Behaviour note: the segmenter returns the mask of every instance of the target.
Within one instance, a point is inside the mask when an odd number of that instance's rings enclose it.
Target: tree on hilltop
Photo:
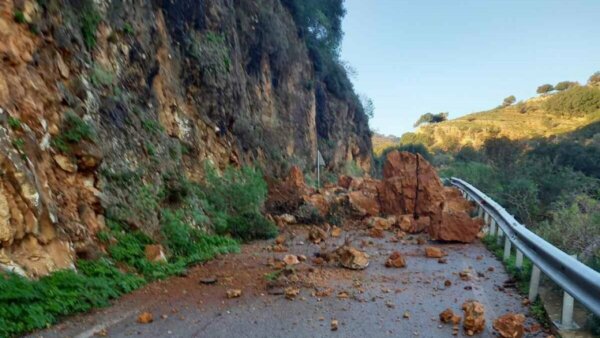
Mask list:
[[[597,72],[596,72],[592,75],[590,77],[588,81],[588,84],[591,85],[600,85],[600,71],[599,71]]]
[[[554,90],[554,87],[550,84],[543,84],[537,88],[537,93],[540,94],[545,94],[550,92]]]
[[[577,82],[569,81],[564,81],[557,83],[554,87],[554,89],[558,91],[563,91],[569,89],[578,85],[578,83]]]
[[[447,120],[448,118],[449,113],[447,112],[441,112],[437,114],[433,114],[428,112],[420,116],[418,120],[415,122],[414,127],[416,127],[424,123],[437,123],[442,122]]]
[[[502,107],[506,107],[511,105],[515,103],[516,101],[516,97],[513,95],[504,98],[502,105]]]

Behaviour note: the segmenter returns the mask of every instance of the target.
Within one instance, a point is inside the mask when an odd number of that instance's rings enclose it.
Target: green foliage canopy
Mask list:
[[[447,120],[448,118],[449,113],[447,112],[441,112],[437,114],[427,113],[426,113],[420,116],[418,120],[415,122],[414,127],[416,127],[424,123],[437,123],[442,122]]]
[[[550,92],[554,90],[554,87],[550,84],[543,84],[538,87],[536,91],[539,94],[545,94]]]

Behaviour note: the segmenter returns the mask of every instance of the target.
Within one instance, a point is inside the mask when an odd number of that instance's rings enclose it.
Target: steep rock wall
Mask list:
[[[241,1],[223,0],[158,0],[154,1],[64,0],[8,0],[0,3],[0,267],[33,277],[40,276],[57,269],[71,267],[75,257],[94,257],[100,252],[94,235],[111,219],[117,219],[155,236],[159,234],[156,195],[166,176],[174,173],[201,180],[205,161],[210,161],[218,167],[251,163],[262,167],[268,175],[278,176],[294,164],[306,170],[312,167],[318,145],[332,170],[340,169],[346,162],[354,161],[367,170],[370,165],[370,134],[366,118],[356,101],[334,95],[315,75],[312,62],[290,14],[278,0]]]

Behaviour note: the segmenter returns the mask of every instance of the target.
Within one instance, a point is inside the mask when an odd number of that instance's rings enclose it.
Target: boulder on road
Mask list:
[[[268,179],[268,196],[265,202],[265,207],[267,211],[274,214],[293,213],[303,202],[303,196],[306,195],[309,190],[305,183],[302,171],[297,166],[293,166],[291,169],[289,174],[285,180],[281,181],[273,179]]]
[[[442,223],[433,224],[428,228],[428,232],[432,240],[449,241],[453,241],[466,243],[470,243],[477,239],[481,228],[483,225],[483,220],[479,218],[472,219],[466,212],[462,211],[444,210],[442,216]]]
[[[351,208],[361,216],[375,216],[379,215],[380,207],[376,196],[373,196],[362,191],[353,191],[348,193],[348,197],[349,203]]]
[[[353,247],[346,245],[336,249],[336,253],[339,259],[339,262],[343,267],[354,270],[361,270],[366,268],[369,264],[369,256],[365,253]]]
[[[371,217],[367,219],[367,223],[369,227],[379,229],[385,230],[389,230],[396,222],[396,218],[393,216],[391,216],[387,218],[379,217]]]
[[[468,336],[471,336],[477,333],[483,332],[485,328],[485,313],[484,306],[480,303],[474,300],[470,300],[463,303],[462,307],[464,314],[463,328]]]
[[[402,268],[406,266],[406,262],[403,256],[398,251],[394,251],[388,258],[385,264],[386,267],[395,268]]]
[[[441,258],[447,255],[446,254],[442,249],[441,249],[437,247],[429,246],[425,248],[425,253],[426,257],[431,258]]]
[[[508,313],[496,319],[493,323],[493,328],[499,333],[500,337],[507,338],[519,338],[523,337],[524,333],[524,326],[525,316],[522,314]]]

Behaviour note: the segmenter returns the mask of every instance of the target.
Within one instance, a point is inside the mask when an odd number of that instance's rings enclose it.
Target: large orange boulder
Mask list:
[[[480,218],[472,219],[466,212],[462,211],[444,210],[442,214],[442,222],[437,224],[431,224],[428,229],[428,232],[432,240],[453,241],[467,243],[473,242],[477,237],[483,224],[483,220]]]
[[[463,197],[459,189],[455,187],[444,187],[444,195],[446,203],[446,208],[449,209],[459,211],[464,211],[470,213],[474,208],[474,203],[467,200]]]
[[[483,221],[480,217],[474,219],[469,216],[474,206],[470,202],[463,198],[457,188],[444,188],[445,204],[444,209],[442,212],[442,221],[439,223],[431,224],[428,230],[430,236],[432,240],[453,241],[469,243],[475,240],[483,225]]]
[[[439,224],[442,220],[442,212],[444,205],[444,188],[434,168],[420,155],[406,152],[392,151],[387,156],[383,169],[384,180],[380,190],[380,200],[382,212],[395,215],[404,214],[413,214],[417,220],[422,216],[429,217],[430,224]]]
[[[416,194],[416,186],[410,187],[411,181],[401,176],[389,178],[383,180],[379,193],[379,201],[382,213],[389,215],[414,214],[414,198]]]
[[[379,215],[380,207],[376,196],[371,195],[362,191],[353,191],[348,193],[348,200],[351,208],[361,216],[375,216]]]
[[[427,231],[433,240],[471,242],[476,239],[483,222],[479,219],[471,219],[470,214],[473,207],[472,203],[464,199],[458,189],[443,186],[434,168],[420,155],[406,152],[392,151],[387,156],[383,169],[384,180],[379,189],[379,199],[382,213],[397,216],[401,230],[412,233]]]
[[[339,186],[345,189],[349,189],[351,184],[353,180],[353,177],[345,175],[341,175],[338,179],[338,186]]]
[[[307,194],[309,190],[305,183],[302,171],[297,166],[293,166],[289,174],[282,182],[274,179],[268,179],[268,197],[265,203],[266,210],[270,213],[276,214],[291,213],[297,209],[303,202],[303,196]]]
[[[305,203],[307,203],[313,206],[318,210],[321,215],[321,216],[325,216],[329,213],[330,207],[330,203],[325,195],[324,195],[320,193],[316,193],[309,196],[304,196]]]

